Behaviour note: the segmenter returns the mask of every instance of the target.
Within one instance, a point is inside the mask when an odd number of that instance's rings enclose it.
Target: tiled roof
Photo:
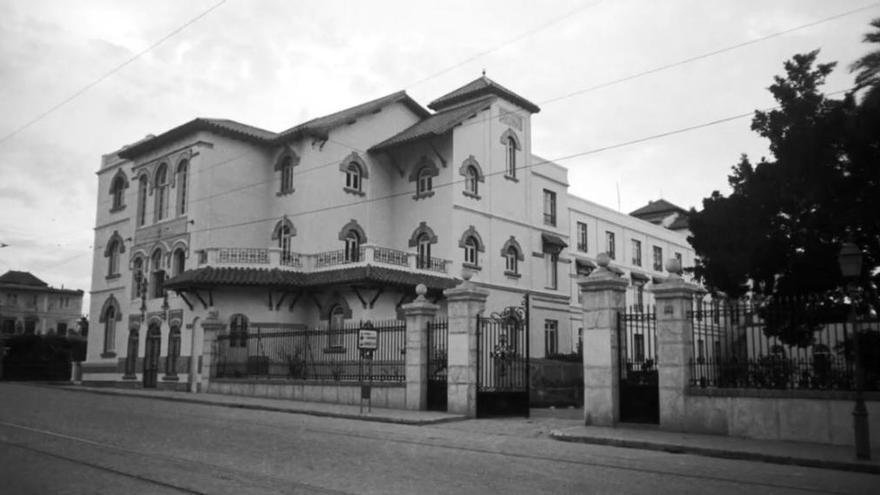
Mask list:
[[[48,284],[38,278],[29,272],[23,271],[15,271],[11,270],[0,276],[0,283],[5,284],[10,284],[35,287],[48,287]]]
[[[492,95],[467,105],[437,113],[419,122],[371,148],[370,151],[378,151],[416,140],[428,136],[435,136],[442,135],[468,118],[488,107],[496,99]]]
[[[438,111],[449,106],[479,97],[492,94],[508,100],[535,114],[541,110],[538,106],[499,84],[484,76],[479,78],[451,92],[436,99],[429,104],[428,108]]]
[[[657,214],[657,213],[676,212],[686,213],[686,210],[663,199],[660,199],[655,201],[651,201],[646,205],[630,213],[630,215],[638,217]]]
[[[399,286],[414,286],[422,283],[431,289],[443,289],[455,286],[458,282],[453,279],[434,275],[374,266],[357,266],[309,273],[302,273],[276,269],[245,268],[233,267],[205,267],[187,271],[167,281],[164,286],[171,289],[204,288],[222,286],[248,286],[298,288],[315,287],[354,282],[373,282]]]
[[[401,91],[361,104],[324,116],[313,119],[286,130],[278,134],[278,141],[284,140],[307,133],[311,133],[324,136],[328,130],[340,125],[348,123],[362,116],[374,113],[380,109],[393,103],[402,102],[421,118],[429,117],[430,113],[407,95],[405,91]]]
[[[274,132],[226,119],[197,118],[154,137],[137,142],[122,149],[117,153],[121,158],[129,159],[182,138],[187,135],[204,130],[214,132],[257,144],[274,145],[292,139],[304,136],[326,137],[327,132],[334,127],[348,123],[362,116],[376,112],[385,106],[399,102],[403,103],[421,118],[430,117],[430,112],[422,107],[404,92],[401,91],[337,112],[310,120],[279,133]]]
[[[685,214],[679,214],[671,224],[667,228],[671,230],[680,230],[689,229],[689,216]]]

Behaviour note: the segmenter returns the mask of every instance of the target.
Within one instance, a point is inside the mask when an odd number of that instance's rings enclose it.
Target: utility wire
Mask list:
[[[225,3],[228,0],[220,0],[219,2],[172,31],[133,56],[123,62],[93,81],[84,86],[66,98],[12,131],[0,138],[0,144],[4,143],[13,137],[69,103],[114,74],[171,38],[175,36]]]

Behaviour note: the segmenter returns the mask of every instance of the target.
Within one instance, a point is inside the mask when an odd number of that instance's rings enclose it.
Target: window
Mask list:
[[[135,378],[136,369],[136,365],[139,349],[139,329],[133,328],[129,330],[128,344],[126,358],[124,368],[124,378]]]
[[[68,332],[67,325],[67,323],[63,322],[58,322],[57,327],[56,334],[60,336],[66,336]]]
[[[144,275],[144,260],[142,257],[138,257],[133,261],[132,274],[132,298],[138,298],[144,296],[143,292],[146,286],[146,281]]]
[[[292,249],[292,230],[289,224],[282,223],[278,232],[278,246],[281,250],[281,258],[282,264],[288,264],[293,260]]]
[[[478,266],[477,253],[478,247],[478,243],[474,237],[469,237],[465,240],[464,247],[464,263],[468,265]]]
[[[467,166],[465,174],[465,190],[466,194],[474,196],[478,196],[478,181],[479,177],[475,166]]]
[[[518,259],[519,255],[518,250],[513,246],[509,246],[505,254],[505,271],[509,274],[518,274]]]
[[[418,177],[417,186],[417,196],[429,195],[427,194],[432,191],[432,171],[424,167],[419,173]]]
[[[616,259],[615,233],[608,231],[606,231],[606,252],[611,259]]]
[[[117,175],[112,182],[111,188],[112,204],[111,211],[117,211],[124,208],[124,194],[126,186],[124,177]]]
[[[511,178],[516,178],[516,156],[517,144],[515,138],[510,136],[506,138],[505,148],[506,146],[506,175]]]
[[[637,307],[637,311],[642,312],[644,308],[644,283],[636,283],[635,286],[636,303]]]
[[[246,316],[242,314],[235,314],[230,317],[230,334],[229,343],[230,347],[247,347],[248,333],[248,320]]]
[[[545,258],[547,261],[547,288],[552,289],[558,289],[558,254],[546,253]]]
[[[675,258],[678,262],[680,267],[683,267],[683,260],[682,253],[678,252],[675,252],[674,255]]]
[[[346,172],[346,189],[357,192],[361,192],[361,182],[362,175],[361,170],[358,164],[353,162],[348,165]]]
[[[558,320],[551,320],[547,319],[545,322],[544,333],[545,331],[545,355],[552,355],[558,353]]]
[[[178,248],[174,253],[172,257],[172,264],[173,272],[174,276],[182,274],[185,270],[185,261],[186,255],[184,249]]]
[[[148,181],[146,176],[142,175],[139,181],[138,188],[138,201],[137,222],[137,226],[139,227],[144,225],[146,220],[146,211],[147,195]]]
[[[6,335],[10,335],[15,333],[15,319],[4,319],[2,323],[2,334]]]
[[[112,237],[107,247],[108,267],[107,277],[115,277],[119,275],[119,262],[121,247],[121,241]]]
[[[417,262],[417,268],[424,269],[429,269],[431,266],[431,238],[426,232],[419,235],[417,242],[418,253]]]
[[[161,298],[164,294],[164,287],[165,273],[162,262],[162,253],[160,249],[156,249],[151,258],[151,271],[152,275],[151,286],[152,289],[151,298]]]
[[[177,202],[176,209],[177,215],[184,215],[187,211],[188,177],[188,161],[184,160],[178,165],[177,174]]]
[[[168,346],[165,370],[165,374],[170,377],[175,377],[177,374],[177,362],[180,355],[181,345],[181,333],[179,324],[175,324],[170,328],[169,335]]]
[[[656,271],[662,271],[663,267],[662,260],[663,255],[662,252],[662,248],[657,246],[653,246],[653,269]]]
[[[167,165],[163,163],[158,167],[154,181],[155,205],[155,221],[157,222],[166,218],[167,214],[168,187],[167,174]]]
[[[555,226],[556,224],[556,193],[545,189],[543,192],[544,200],[543,208],[544,224]]]
[[[641,245],[641,241],[633,239],[632,241],[632,264],[635,266],[642,266],[642,258]]]
[[[344,239],[345,247],[344,258],[345,262],[357,262],[360,258],[360,241],[356,232],[350,231]]]
[[[32,318],[25,319],[25,324],[24,333],[30,335],[35,334],[36,330],[36,326],[37,320]]]
[[[644,334],[633,334],[633,353],[632,357],[635,363],[644,363],[645,359],[645,351]]]
[[[293,192],[293,165],[291,157],[287,156],[282,161],[281,166],[280,164],[281,176],[280,193],[285,194]]]
[[[329,328],[328,343],[329,347],[342,347],[344,340],[344,331],[345,309],[339,304],[332,306],[329,317]]]
[[[116,309],[114,305],[108,305],[103,314],[104,326],[104,352],[115,352],[115,326],[117,318]]]
[[[587,225],[581,222],[577,222],[577,250],[583,252],[588,252],[588,242]]]

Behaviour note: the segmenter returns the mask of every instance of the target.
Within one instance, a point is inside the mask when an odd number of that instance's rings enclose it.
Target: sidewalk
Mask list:
[[[52,387],[70,391],[141,398],[246,409],[310,415],[317,416],[411,425],[428,425],[467,419],[464,416],[434,411],[419,411],[379,408],[374,407],[369,412],[365,402],[362,414],[360,405],[353,405],[299,401],[220,394],[146,390],[140,389],[125,389],[106,387],[92,387],[73,385],[52,385]]]
[[[750,439],[713,435],[693,434],[663,431],[651,426],[632,425],[619,427],[578,426],[554,430],[550,433],[550,437],[561,441],[574,442],[697,455],[730,459],[736,459],[869,473],[880,474],[880,451],[875,446],[871,461],[856,461],[854,447],[795,442]]]

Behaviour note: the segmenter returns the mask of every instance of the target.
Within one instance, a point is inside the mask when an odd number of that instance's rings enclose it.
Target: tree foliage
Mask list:
[[[834,70],[835,63],[816,63],[819,50],[795,56],[784,64],[785,75],[776,77],[769,89],[778,104],[773,110],[756,111],[750,128],[769,141],[770,159],[762,158],[757,164],[743,154],[727,179],[733,192],[725,196],[716,191],[703,200],[703,210],[691,213],[691,242],[699,258],[694,273],[711,289],[736,298],[750,291],[759,295],[779,297],[831,290],[842,285],[837,258],[842,242],[851,239],[859,245],[865,256],[861,286],[870,290],[877,285],[870,274],[880,259],[880,105],[871,105],[866,97],[859,105],[852,93],[836,100],[821,92],[826,77]],[[861,70],[874,70],[861,78],[877,94],[879,56],[870,59],[862,58],[856,65]],[[872,23],[880,28],[880,18]]]

